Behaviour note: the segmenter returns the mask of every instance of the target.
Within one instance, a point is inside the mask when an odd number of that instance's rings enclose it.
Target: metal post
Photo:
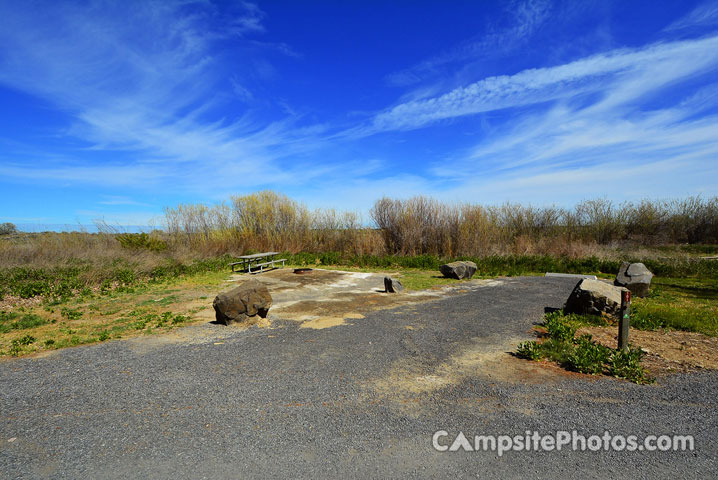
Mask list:
[[[619,316],[618,348],[620,350],[628,350],[629,329],[630,323],[630,316],[631,294],[630,290],[625,289],[621,294],[621,304]]]

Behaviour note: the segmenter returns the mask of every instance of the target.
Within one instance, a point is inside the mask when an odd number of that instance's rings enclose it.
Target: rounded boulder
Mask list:
[[[257,317],[266,318],[272,303],[272,298],[267,288],[263,283],[252,279],[227,292],[221,293],[214,299],[213,305],[216,315],[217,322],[227,325],[234,323],[252,322],[252,317]]]

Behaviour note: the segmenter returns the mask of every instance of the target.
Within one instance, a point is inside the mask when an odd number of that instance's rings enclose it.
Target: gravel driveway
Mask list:
[[[0,362],[0,478],[492,478],[715,478],[718,474],[716,459],[718,373],[711,371],[666,377],[655,385],[639,386],[615,379],[580,376],[512,357],[509,353],[521,339],[531,338],[531,329],[547,307],[560,307],[576,281],[569,279],[530,277],[509,279],[456,296],[375,312],[345,325],[318,330],[298,328],[297,322],[277,320],[271,328],[240,330],[209,324],[183,328],[181,336],[156,336],[64,350],[43,358],[26,358]],[[432,447],[432,436],[441,429],[447,432],[440,442],[449,445],[461,430],[470,440],[476,435],[523,435],[527,432],[577,431],[586,436],[605,433],[643,436],[669,434],[694,435],[695,451],[664,452],[512,451],[500,455],[490,451],[439,452]]]

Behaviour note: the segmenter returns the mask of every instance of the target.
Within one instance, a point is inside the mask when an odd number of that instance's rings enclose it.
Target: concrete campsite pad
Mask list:
[[[365,313],[380,309],[435,300],[442,297],[466,292],[479,288],[499,285],[501,280],[474,280],[426,290],[396,294],[385,293],[383,279],[388,273],[376,273],[321,269],[314,268],[310,273],[297,274],[291,269],[278,269],[257,275],[241,274],[232,276],[228,282],[235,284],[251,278],[266,284],[274,301],[268,317],[272,320],[288,320],[301,322],[300,328],[311,328],[318,329],[342,325],[353,319],[363,318]]]

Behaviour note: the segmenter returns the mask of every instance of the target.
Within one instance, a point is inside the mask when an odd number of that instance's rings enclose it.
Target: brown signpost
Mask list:
[[[619,318],[618,347],[619,350],[628,350],[628,345],[630,321],[630,314],[631,294],[630,290],[626,289],[621,292],[621,304]]]

